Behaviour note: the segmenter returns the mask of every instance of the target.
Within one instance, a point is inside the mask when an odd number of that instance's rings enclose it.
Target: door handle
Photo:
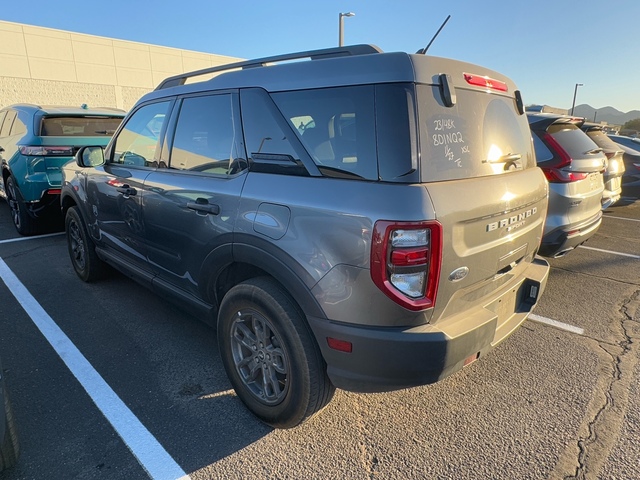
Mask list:
[[[210,204],[207,199],[201,198],[197,198],[195,202],[187,202],[187,208],[194,210],[198,212],[202,212],[207,214],[218,215],[220,212],[220,206],[216,204]]]
[[[128,184],[125,184],[120,187],[117,187],[116,190],[120,193],[121,193],[125,196],[134,196],[138,193],[136,189],[129,186]]]

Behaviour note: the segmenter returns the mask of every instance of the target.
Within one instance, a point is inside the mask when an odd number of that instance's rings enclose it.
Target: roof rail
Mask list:
[[[164,80],[157,86],[155,90],[159,90],[185,84],[186,80],[189,78],[207,74],[241,68],[245,69],[265,66],[269,63],[275,63],[307,58],[313,60],[354,55],[362,55],[383,52],[377,46],[365,44],[308,51],[287,54],[244,61],[212,67],[185,73],[169,77]]]

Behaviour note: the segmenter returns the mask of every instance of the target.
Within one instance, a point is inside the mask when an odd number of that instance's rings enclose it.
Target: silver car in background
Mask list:
[[[602,199],[602,208],[603,210],[609,207],[619,200],[622,192],[622,177],[625,172],[625,166],[623,158],[624,152],[622,148],[609,138],[603,130],[602,125],[586,122],[580,128],[592,139],[594,143],[600,147],[607,158],[607,163],[604,175],[605,186]]]
[[[539,254],[549,257],[560,257],[582,244],[594,234],[600,225],[602,217],[601,203],[604,190],[604,173],[606,157],[602,151],[580,128],[584,120],[561,115],[528,112],[527,114],[533,138],[537,164],[543,171],[549,183],[549,205]]]

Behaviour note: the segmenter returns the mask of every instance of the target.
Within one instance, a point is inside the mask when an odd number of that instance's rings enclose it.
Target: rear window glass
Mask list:
[[[460,88],[456,90],[457,101],[453,107],[444,107],[438,86],[419,85],[417,90],[420,139],[422,181],[427,182],[466,178],[506,173],[510,171],[535,167],[530,130],[526,117],[517,113],[514,99],[507,97],[467,90]]]
[[[553,124],[547,128],[547,132],[551,134],[553,137],[574,160],[586,157],[592,151],[599,148],[583,131],[573,124]]]
[[[73,116],[63,117],[44,117],[41,124],[41,136],[112,136],[122,121],[122,117],[94,116]]]
[[[607,153],[621,151],[620,147],[607,136],[603,131],[599,130],[592,130],[588,132],[588,136],[600,147]]]

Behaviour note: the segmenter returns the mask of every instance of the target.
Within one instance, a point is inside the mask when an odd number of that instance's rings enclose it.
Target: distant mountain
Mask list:
[[[609,124],[618,125],[622,125],[631,120],[640,118],[640,110],[634,110],[624,113],[610,106],[599,108],[597,109],[587,104],[582,104],[575,107],[573,115],[587,118],[588,120],[593,121],[595,116],[595,122],[606,122]]]

